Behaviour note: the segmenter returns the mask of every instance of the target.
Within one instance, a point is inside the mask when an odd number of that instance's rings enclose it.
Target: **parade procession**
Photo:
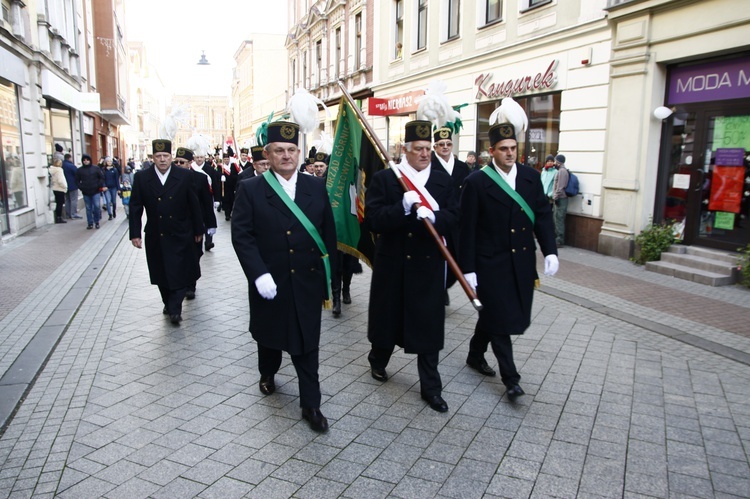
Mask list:
[[[503,0],[498,1],[220,0],[199,9],[175,0],[10,1],[4,1],[0,29],[0,290],[0,498],[367,498],[750,497],[750,48],[750,13],[742,0]]]

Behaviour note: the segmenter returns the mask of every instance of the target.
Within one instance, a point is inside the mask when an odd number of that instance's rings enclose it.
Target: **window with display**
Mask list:
[[[27,206],[26,183],[23,161],[23,153],[21,143],[21,132],[16,89],[15,84],[0,79],[0,140],[2,144],[0,159],[2,166],[0,170],[0,183],[2,187],[0,191],[0,228],[3,234],[9,232],[8,213]]]

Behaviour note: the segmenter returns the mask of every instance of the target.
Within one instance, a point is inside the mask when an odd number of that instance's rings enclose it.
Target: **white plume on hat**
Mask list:
[[[206,156],[211,148],[211,141],[205,136],[201,134],[194,133],[186,142],[185,147],[193,151],[194,155],[199,156]]]
[[[312,147],[315,147],[317,152],[321,152],[327,155],[331,155],[333,148],[333,138],[326,132],[321,132],[320,138],[312,143]]]
[[[179,125],[183,125],[187,122],[189,115],[187,108],[179,105],[173,107],[169,115],[165,118],[160,127],[159,132],[160,138],[164,139],[173,140],[178,130]]]
[[[291,116],[291,121],[298,124],[302,133],[308,133],[316,129],[319,123],[318,112],[318,104],[321,104],[328,116],[328,109],[322,101],[311,94],[304,88],[299,88],[289,101],[287,109]]]
[[[516,135],[521,135],[528,129],[528,118],[522,107],[510,97],[506,97],[502,101],[500,106],[490,115],[489,122],[490,126],[503,123],[509,123],[513,125]]]
[[[424,96],[419,100],[417,112],[417,119],[431,121],[436,128],[441,128],[450,122],[454,122],[460,115],[448,102],[445,93],[447,87],[446,83],[440,80],[435,80],[429,84]]]

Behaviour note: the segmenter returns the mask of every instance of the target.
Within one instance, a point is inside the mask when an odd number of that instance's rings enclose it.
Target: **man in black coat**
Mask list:
[[[217,223],[213,207],[213,203],[211,193],[211,179],[203,170],[192,164],[194,157],[192,150],[180,146],[176,151],[175,156],[174,163],[177,167],[186,169],[190,172],[191,185],[198,199],[200,205],[202,221],[206,232],[205,237],[212,238],[216,231]],[[189,288],[185,297],[189,300],[195,299],[196,281]],[[196,242],[196,250],[199,260],[203,253],[202,249],[203,247],[202,242]]]
[[[278,121],[268,124],[266,152],[271,170],[259,176],[242,181],[237,192],[232,223],[232,242],[249,284],[250,332],[258,344],[259,390],[267,396],[276,390],[274,378],[281,364],[283,350],[289,353],[297,373],[302,414],[314,431],[327,431],[328,423],[320,410],[321,395],[318,377],[321,308],[330,286],[326,264],[335,265],[336,237],[333,215],[324,182],[319,179],[297,173],[299,128],[295,123]],[[312,224],[313,233],[325,247],[325,256],[316,240],[284,199],[296,206]]]
[[[234,204],[236,187],[239,174],[244,170],[237,164],[231,160],[232,150],[228,149],[223,166],[225,179],[223,192],[222,203],[226,221],[230,222]],[[229,161],[225,160],[229,157]]]
[[[433,169],[446,171],[451,176],[456,194],[456,199],[460,199],[460,195],[461,189],[466,178],[470,172],[469,168],[464,162],[459,160],[453,153],[454,144],[452,140],[452,129],[445,127],[436,130],[433,134],[434,143],[431,164]],[[458,234],[458,225],[450,233],[446,235],[447,246],[452,255],[456,254]],[[456,281],[455,274],[448,272],[445,297],[445,306],[449,305],[449,296],[447,291]]]
[[[554,227],[550,204],[543,190],[539,173],[533,168],[517,164],[517,141],[513,124],[503,123],[489,129],[491,162],[483,169],[469,175],[462,190],[460,235],[458,252],[459,264],[468,283],[475,289],[483,306],[470,345],[467,364],[481,372],[491,370],[484,359],[484,354],[490,341],[510,400],[525,394],[519,384],[521,378],[515,366],[510,335],[522,334],[530,324],[534,287],[538,277],[536,270],[535,236],[545,257],[545,275],[555,275],[559,264],[556,254]]]
[[[372,231],[377,234],[374,263],[371,285],[368,322],[368,338],[372,345],[368,358],[372,377],[380,382],[389,379],[385,369],[396,345],[403,347],[405,353],[417,353],[422,398],[436,411],[445,412],[449,409],[441,395],[442,385],[438,370],[439,354],[444,345],[444,284],[446,263],[422,219],[430,219],[439,234],[448,235],[458,223],[458,203],[451,177],[444,171],[431,168],[430,161],[431,139],[431,122],[418,120],[405,123],[405,161],[375,174],[366,193],[365,219]],[[395,170],[397,166],[410,188],[406,193],[400,185]]]
[[[208,175],[211,181],[211,192],[214,210],[220,210],[222,195],[222,191],[221,172],[214,167],[213,160],[207,160],[207,158],[204,151],[194,151],[194,165],[200,169]],[[205,240],[205,247],[206,251],[210,251],[215,246],[212,235],[207,234]]]
[[[202,240],[204,229],[199,202],[191,186],[189,170],[172,167],[171,141],[159,139],[152,141],[154,166],[135,175],[130,200],[129,232],[132,245],[142,249],[141,228],[143,210],[147,215],[147,222],[144,230],[146,255],[151,283],[158,286],[164,305],[163,313],[168,315],[173,325],[181,322],[182,302],[189,288],[201,276],[195,244]]]
[[[263,146],[254,146],[251,148],[252,160],[252,167],[244,169],[238,176],[235,193],[242,180],[261,175],[269,169],[269,163],[264,154],[264,150]]]

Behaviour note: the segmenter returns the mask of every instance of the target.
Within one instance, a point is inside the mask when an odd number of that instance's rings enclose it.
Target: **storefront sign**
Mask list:
[[[743,165],[744,149],[718,149],[715,159],[716,164],[711,175],[711,186],[709,202],[709,211],[739,213],[740,211],[744,183],[745,169]]]
[[[724,148],[736,148],[744,150],[750,149],[750,116],[747,115],[743,116],[733,116],[729,117],[721,116],[715,118],[712,149],[717,150]],[[726,163],[719,163],[717,157],[716,164],[729,165]],[[741,159],[739,165],[743,165]]]
[[[557,74],[555,70],[559,61],[555,59],[549,65],[544,73],[540,72],[533,76],[528,75],[510,79],[496,83],[491,83],[494,73],[484,73],[479,75],[475,80],[475,85],[477,88],[476,98],[479,100],[483,98],[494,99],[525,93],[534,90],[543,90],[553,88],[557,82]]]
[[[669,105],[688,103],[744,98],[750,97],[750,57],[719,61],[682,67],[674,67],[670,73],[668,100]]]
[[[714,229],[734,230],[735,215],[734,213],[720,212],[715,212]]]
[[[380,98],[370,97],[368,100],[368,114],[372,116],[385,116],[410,113],[417,110],[419,98],[426,93],[423,91],[414,91],[386,98]]]

